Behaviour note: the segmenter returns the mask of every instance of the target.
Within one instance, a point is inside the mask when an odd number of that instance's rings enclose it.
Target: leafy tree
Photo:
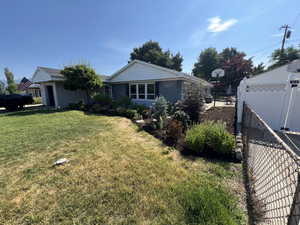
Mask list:
[[[219,55],[216,49],[214,48],[208,48],[203,51],[200,54],[197,61],[194,65],[194,67],[192,71],[193,75],[206,80],[211,80],[211,73],[212,71],[220,66],[220,60]]]
[[[179,52],[173,56],[172,55],[172,60],[171,58],[172,62],[171,69],[173,69],[177,71],[182,71],[182,66],[183,58]]]
[[[89,96],[102,86],[102,82],[98,75],[96,73],[94,69],[89,66],[82,64],[77,64],[79,65],[69,66],[65,67],[61,72],[61,74],[67,79],[64,81],[64,85],[65,89],[72,90],[81,90],[86,91],[87,95],[89,95]]]
[[[145,43],[141,46],[142,47],[134,48],[132,53],[130,55],[130,60],[129,62],[134,60],[137,59],[142,61],[147,62],[164,67],[180,71],[182,70],[182,67],[183,57],[178,53],[174,55],[168,50],[167,51],[163,51],[158,42],[150,41],[149,41]]]
[[[179,110],[183,111],[188,115],[192,122],[199,122],[201,113],[203,111],[203,107],[204,103],[203,104],[204,95],[203,88],[201,85],[190,83],[188,83],[188,84],[184,86],[185,91],[183,92],[185,93],[184,97],[182,101],[177,102],[176,107]]]
[[[261,73],[265,72],[265,67],[264,63],[261,63],[256,66],[253,66],[251,73],[253,76],[257,75]]]
[[[194,65],[193,71],[193,75],[208,80],[215,80],[211,76],[212,71],[217,68],[223,68],[225,71],[225,76],[219,80],[221,81],[221,86],[227,88],[230,86],[235,89],[243,78],[251,73],[253,65],[252,64],[252,59],[246,59],[246,55],[244,52],[240,52],[235,48],[226,48],[221,52],[219,54],[215,48],[208,48],[201,52],[197,61]]]
[[[281,49],[275,49],[271,56],[273,62],[275,62],[267,69],[273,69],[277,67],[281,66],[290,62],[296,59],[299,59],[300,57],[300,50],[296,48],[292,47],[289,47],[283,50],[285,51],[281,52]]]
[[[225,48],[220,54],[220,58],[221,66],[225,71],[225,75],[222,79],[222,83],[226,86],[224,87],[229,87],[230,84],[232,88],[236,89],[242,79],[250,74],[253,66],[252,61],[252,59],[245,59],[246,55],[244,52],[240,52],[235,48]]]
[[[4,82],[0,81],[0,94],[5,94],[5,86]]]
[[[4,72],[7,82],[7,92],[10,94],[16,93],[17,91],[17,86],[14,80],[14,76],[12,72],[8,70],[10,69],[6,68],[5,67]]]

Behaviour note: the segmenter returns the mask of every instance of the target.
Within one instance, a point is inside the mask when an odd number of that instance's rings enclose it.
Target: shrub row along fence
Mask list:
[[[246,177],[246,184],[250,222],[254,224],[298,225],[300,220],[300,193],[299,162],[299,158],[277,135],[250,107],[245,104],[243,111],[242,131],[243,135],[244,155],[244,170]]]

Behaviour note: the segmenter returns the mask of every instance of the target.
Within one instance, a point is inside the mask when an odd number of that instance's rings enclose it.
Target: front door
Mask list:
[[[51,106],[55,106],[54,94],[53,90],[53,86],[47,86],[48,101],[48,105]]]

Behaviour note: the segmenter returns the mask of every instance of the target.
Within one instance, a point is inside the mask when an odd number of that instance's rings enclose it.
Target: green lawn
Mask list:
[[[245,224],[246,217],[243,211],[239,193],[243,193],[241,178],[241,168],[239,164],[212,162],[199,158],[184,158],[177,152],[165,146],[158,140],[143,131],[138,131],[137,127],[129,120],[124,118],[92,115],[87,115],[78,111],[51,112],[43,111],[25,111],[21,112],[0,114],[0,224],[123,224],[159,225],[212,224]],[[68,158],[71,163],[58,167],[52,167],[53,161],[63,157]]]

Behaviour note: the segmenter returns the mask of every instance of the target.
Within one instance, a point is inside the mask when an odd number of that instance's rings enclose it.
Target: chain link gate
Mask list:
[[[282,141],[278,136],[248,105],[244,104],[242,124],[244,165],[246,172],[246,179],[248,195],[248,204],[251,205],[249,214],[254,218],[249,220],[254,224],[298,225],[300,220],[300,197],[299,158],[290,148],[287,144]]]

